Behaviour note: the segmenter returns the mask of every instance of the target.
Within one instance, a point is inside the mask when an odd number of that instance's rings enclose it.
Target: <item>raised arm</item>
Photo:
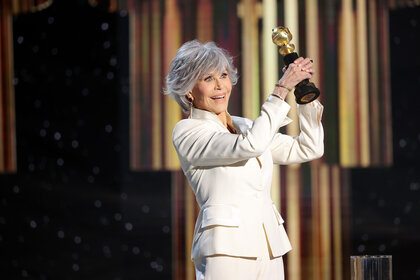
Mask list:
[[[291,107],[284,100],[291,88],[292,88],[301,81],[312,77],[312,62],[307,58],[297,58],[294,63],[290,64],[282,77],[277,84],[273,93],[262,106],[260,115],[253,123],[252,127],[244,134],[231,134],[212,128],[210,124],[206,121],[190,119],[181,121],[175,126],[173,134],[173,143],[183,166],[187,164],[195,166],[205,166],[226,165],[261,155],[269,146]],[[228,88],[229,83],[225,75],[218,76],[214,77],[210,75],[211,79],[198,80],[193,90],[189,95],[191,104],[194,104],[194,99],[201,100],[206,96],[206,92]],[[205,107],[207,103],[203,102],[200,106]],[[194,91],[197,96],[194,96]]]
[[[181,121],[175,126],[173,134],[173,143],[181,161],[184,161],[194,166],[205,166],[226,165],[261,155],[269,146],[271,141],[285,118],[290,108],[288,104],[282,100],[274,96],[270,96],[262,107],[260,115],[254,122],[252,127],[248,130],[246,134],[234,134],[218,131],[210,126],[208,121],[196,120],[190,119]]]
[[[270,145],[270,149],[272,154],[272,159],[275,164],[285,164],[300,163],[320,158],[324,152],[324,134],[321,121],[323,106],[316,99],[314,102],[304,105],[298,105],[298,110],[300,130],[301,131],[299,135],[294,137],[278,133],[274,137]]]

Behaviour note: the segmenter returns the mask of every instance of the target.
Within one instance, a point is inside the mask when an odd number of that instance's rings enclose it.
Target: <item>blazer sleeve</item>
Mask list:
[[[324,152],[324,133],[321,121],[323,106],[316,99],[314,102],[303,105],[298,105],[298,111],[300,131],[299,136],[292,137],[292,136],[276,133],[270,145],[270,149],[272,154],[272,159],[275,164],[285,164],[300,163],[320,158]]]
[[[287,103],[276,97],[270,96],[262,106],[259,117],[254,121],[252,127],[244,134],[233,134],[225,132],[212,128],[208,121],[191,119],[181,120],[175,127],[173,133],[173,143],[176,150],[181,161],[185,161],[194,166],[206,166],[225,165],[232,164],[241,160],[247,159],[261,155],[269,146],[272,139],[289,111],[290,107]]]

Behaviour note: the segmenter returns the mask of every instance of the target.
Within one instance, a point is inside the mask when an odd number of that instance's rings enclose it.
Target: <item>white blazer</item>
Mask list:
[[[191,259],[218,254],[246,257],[257,257],[257,249],[260,227],[264,227],[273,256],[282,256],[292,248],[283,225],[283,220],[270,197],[273,164],[287,164],[304,162],[321,157],[324,150],[321,118],[323,106],[317,101],[304,105],[298,105],[298,112],[301,133],[297,138],[278,133],[279,128],[292,121],[286,116],[291,106],[278,98],[271,95],[262,106],[260,115],[255,121],[238,117],[232,117],[232,122],[238,134],[231,134],[215,114],[204,110],[193,109],[192,118],[182,120],[177,123],[173,132],[173,142],[184,172],[195,194],[196,200],[201,209],[196,222],[191,255]]]

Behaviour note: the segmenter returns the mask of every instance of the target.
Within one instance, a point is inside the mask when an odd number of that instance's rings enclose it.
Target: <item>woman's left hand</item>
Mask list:
[[[313,65],[313,60],[309,58],[298,57],[293,63],[301,67],[301,71],[304,71],[310,73],[312,76],[315,72],[312,67]],[[287,66],[284,66],[282,69],[283,74],[287,69]]]

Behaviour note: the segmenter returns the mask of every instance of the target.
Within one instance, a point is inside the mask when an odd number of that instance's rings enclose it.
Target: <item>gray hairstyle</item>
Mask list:
[[[237,70],[233,64],[233,59],[224,49],[220,48],[213,42],[208,42],[203,44],[196,40],[192,40],[183,44],[178,50],[176,56],[172,61],[170,66],[169,73],[166,78],[166,89],[164,90],[164,94],[170,94],[173,99],[177,102],[186,114],[189,110],[190,104],[186,97],[186,96],[193,88],[197,80],[209,73],[216,71],[220,73],[226,70],[233,86],[236,84],[238,79]]]

